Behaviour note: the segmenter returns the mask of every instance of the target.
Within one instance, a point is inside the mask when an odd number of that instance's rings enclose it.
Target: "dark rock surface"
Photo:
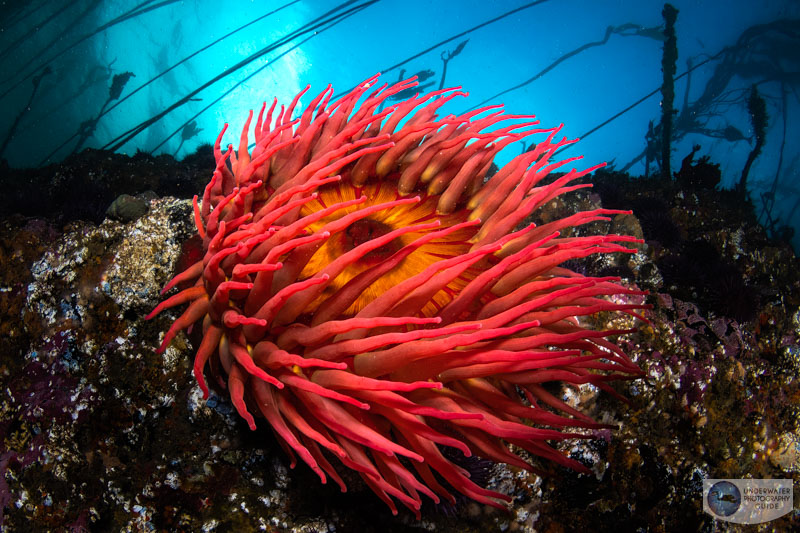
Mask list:
[[[647,324],[618,342],[645,369],[648,378],[619,384],[617,390],[630,401],[626,404],[586,386],[562,394],[594,418],[621,428],[596,432],[594,441],[565,441],[562,448],[594,470],[592,477],[545,465],[546,478],[505,466],[478,467],[491,487],[515,497],[508,514],[466,502],[451,510],[425,504],[421,523],[403,508],[396,518],[352,472],[342,471],[350,491],[342,495],[335,485],[324,486],[303,463],[293,470],[263,419],[252,433],[233,410],[223,391],[204,402],[191,374],[194,338],[179,335],[162,357],[154,352],[176,313],[165,313],[148,323],[143,318],[159,300],[159,288],[171,277],[193,231],[190,201],[166,197],[147,201],[148,212],[122,223],[101,216],[119,194],[138,194],[148,189],[188,197],[204,185],[210,167],[170,161],[86,152],[40,175],[30,170],[30,183],[16,183],[14,191],[32,187],[48,200],[40,209],[6,202],[0,224],[0,526],[5,531],[482,531],[752,531],[713,519],[702,511],[702,479],[710,477],[799,478],[800,461],[800,264],[787,245],[769,241],[742,204],[718,191],[687,189],[688,185],[609,174],[598,176],[595,191],[576,196],[580,204],[634,209],[634,216],[618,215],[610,231],[644,235],[648,241],[636,255],[589,260],[580,267],[592,272],[613,272],[651,292]],[[123,187],[123,170],[103,194],[78,206],[56,176],[97,176],[107,172],[111,160],[117,169],[136,169]],[[764,530],[791,531],[800,527],[796,497],[794,513],[766,525]],[[169,175],[183,167],[180,191],[164,192]],[[0,178],[5,188],[21,174],[7,169]],[[598,327],[621,327],[607,317],[598,317]],[[658,241],[649,237],[648,225],[663,229]],[[97,200],[96,215],[81,217]]]

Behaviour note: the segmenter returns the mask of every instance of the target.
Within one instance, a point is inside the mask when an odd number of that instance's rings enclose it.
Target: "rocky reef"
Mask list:
[[[254,432],[236,415],[224,392],[204,401],[191,373],[190,362],[198,332],[180,336],[161,357],[154,352],[175,313],[143,321],[158,300],[160,287],[195,254],[190,200],[176,198],[207,178],[204,165],[86,152],[46,171],[3,170],[2,180],[26,194],[25,183],[38,183],[49,208],[26,207],[0,219],[0,386],[0,527],[5,531],[470,531],[673,530],[738,531],[745,528],[717,521],[702,511],[703,478],[800,478],[800,264],[787,244],[769,240],[750,214],[753,209],[734,192],[718,191],[705,180],[636,180],[611,171],[594,176],[595,188],[574,196],[579,205],[553,204],[553,213],[593,207],[632,208],[634,215],[618,215],[604,230],[641,236],[647,241],[634,256],[621,254],[570,266],[598,275],[619,275],[628,283],[650,291],[647,324],[618,341],[648,377],[614,384],[626,403],[588,386],[555,392],[601,422],[619,426],[618,430],[595,430],[593,440],[562,442],[563,448],[593,471],[591,476],[548,465],[544,477],[480,460],[462,465],[487,486],[515,497],[508,513],[464,501],[451,508],[424,504],[421,522],[405,510],[395,517],[352,472],[341,472],[351,490],[343,495],[334,484],[323,486],[304,464],[293,469],[264,423]],[[103,176],[109,184],[135,183],[84,199],[85,213],[77,217],[57,191],[75,176]],[[797,500],[794,512],[762,527],[788,532],[800,526]],[[600,317],[598,327],[612,327],[611,317]],[[13,195],[6,195],[7,213],[14,212]],[[53,175],[67,176],[58,186]]]

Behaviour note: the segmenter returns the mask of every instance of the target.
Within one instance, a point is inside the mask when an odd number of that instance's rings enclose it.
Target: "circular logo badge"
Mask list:
[[[727,517],[735,513],[739,508],[741,504],[741,494],[737,486],[728,481],[719,481],[712,486],[709,491],[707,497],[707,501],[710,509],[719,516]]]

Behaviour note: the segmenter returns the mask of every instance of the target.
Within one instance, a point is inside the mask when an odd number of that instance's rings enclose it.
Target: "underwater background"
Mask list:
[[[336,3],[320,1],[218,3],[199,1],[151,1],[3,2],[0,96],[1,156],[13,167],[36,167],[55,162],[86,147],[109,149],[130,155],[140,151],[184,157],[215,138],[225,121],[232,124],[222,145],[234,140],[248,111],[275,97],[286,103],[307,84],[314,95],[330,82],[340,95],[378,71],[389,81],[419,75],[422,90],[461,85],[471,98],[453,100],[443,112],[461,113],[472,106],[503,103],[509,113],[535,114],[545,127],[564,123],[563,135],[583,141],[565,150],[564,156],[584,155],[588,163],[607,161],[616,170],[645,175],[648,125],[661,123],[662,3],[637,1],[429,2],[390,0]],[[798,139],[797,36],[800,7],[795,1],[674,1],[679,12],[675,28],[677,39],[673,156],[675,168],[696,144],[701,146],[695,157],[707,156],[721,168],[720,188],[735,187],[756,140],[746,100],[754,85],[766,105],[767,124],[761,154],[753,161],[747,186],[760,221],[774,234],[798,225]],[[503,164],[522,148],[515,146],[498,158]],[[658,171],[654,159],[649,172]]]
[[[800,470],[800,190],[800,3],[793,0],[676,0],[675,49],[666,43],[665,2],[624,0],[452,1],[385,0],[319,1],[97,1],[0,0],[0,369],[0,531],[573,531],[745,531],[703,512],[702,481],[709,478],[783,478],[799,481]],[[586,386],[573,400],[591,416],[620,429],[596,431],[594,440],[561,443],[561,450],[591,468],[593,476],[560,469],[541,476],[484,460],[466,465],[477,483],[513,496],[509,514],[460,499],[454,507],[423,505],[421,521],[404,509],[394,517],[351,471],[345,474],[349,493],[321,483],[303,463],[293,470],[266,425],[251,433],[224,393],[204,401],[190,370],[195,339],[183,336],[163,355],[154,352],[170,322],[143,320],[159,301],[159,289],[194,255],[191,196],[202,192],[215,167],[211,146],[225,123],[231,123],[221,144],[237,143],[248,112],[277,97],[280,106],[310,85],[298,110],[331,83],[339,97],[378,72],[387,84],[417,75],[419,86],[396,100],[457,85],[470,95],[447,102],[440,116],[503,103],[508,114],[535,115],[543,128],[565,124],[559,135],[581,140],[559,151],[560,158],[583,157],[577,168],[609,163],[587,179],[595,186],[553,213],[588,208],[632,209],[634,216],[608,224],[610,231],[643,238],[631,260],[616,258],[569,265],[590,275],[614,275],[647,292],[646,324],[617,342],[647,376],[618,386],[625,403]],[[663,172],[664,64],[675,64],[669,172]],[[800,527],[799,497],[792,513],[761,527],[790,532]],[[533,145],[524,140],[507,146],[495,160],[501,166]]]

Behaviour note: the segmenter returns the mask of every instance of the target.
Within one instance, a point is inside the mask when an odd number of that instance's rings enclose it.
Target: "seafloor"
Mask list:
[[[800,264],[787,244],[769,239],[757,223],[750,204],[734,193],[711,189],[703,179],[637,179],[608,171],[594,177],[595,189],[574,196],[571,204],[555,203],[544,217],[598,205],[634,210],[599,229],[645,236],[640,252],[570,265],[590,273],[613,273],[650,292],[647,324],[618,342],[647,373],[644,379],[617,384],[627,404],[587,387],[566,394],[587,413],[620,429],[596,433],[596,440],[563,443],[570,454],[592,468],[594,476],[543,465],[550,473],[544,478],[510,467],[477,463],[469,466],[493,488],[514,496],[509,513],[466,502],[447,508],[425,504],[421,522],[403,508],[396,518],[352,473],[343,472],[350,492],[323,485],[304,464],[293,470],[264,422],[252,433],[223,396],[203,401],[190,371],[193,339],[181,335],[162,357],[154,352],[174,313],[146,323],[143,318],[159,300],[159,289],[193,247],[190,196],[204,186],[214,162],[207,147],[183,162],[140,154],[131,157],[89,150],[47,168],[23,171],[0,167],[0,437],[0,528],[4,531],[292,531],[301,532],[440,531],[799,531],[798,497],[792,514],[762,526],[735,526],[714,520],[702,510],[701,486],[703,478],[800,478]]]

